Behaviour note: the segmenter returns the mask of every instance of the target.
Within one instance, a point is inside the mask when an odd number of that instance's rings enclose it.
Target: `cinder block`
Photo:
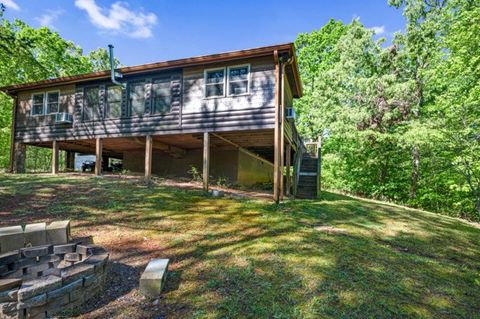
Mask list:
[[[18,288],[15,288],[13,289],[0,292],[0,303],[5,302],[16,302],[17,300]]]
[[[13,263],[19,260],[21,256],[19,250],[16,250],[6,253],[0,255],[0,265],[6,265],[12,263]]]
[[[70,221],[68,220],[66,221],[55,221],[48,225],[47,225],[46,229],[47,233],[47,240],[49,244],[57,245],[64,244],[68,243],[70,239]]]
[[[97,255],[93,255],[86,258],[83,262],[86,264],[91,264],[95,266],[95,271],[96,273],[104,271],[109,258],[109,254],[101,254]]]
[[[94,265],[80,263],[78,264],[77,264],[72,267],[63,269],[61,273],[63,284],[64,285],[80,279],[83,281],[83,277],[90,275],[94,273]]]
[[[22,255],[26,258],[34,258],[39,257],[46,256],[49,254],[51,246],[41,246],[37,247],[30,247],[21,249]]]
[[[167,276],[169,261],[169,259],[154,259],[150,261],[140,279],[140,291],[144,296],[155,298],[159,296],[162,290]]]
[[[12,279],[0,279],[0,291],[4,291],[13,289],[22,285],[22,279],[14,278],[10,278]]]
[[[39,246],[46,245],[47,243],[46,223],[37,223],[33,224],[27,224],[25,227],[24,233],[25,239],[25,244],[27,247],[34,246]]]
[[[91,255],[95,253],[96,247],[95,247],[91,245],[77,245],[76,250],[77,253],[82,255],[83,258],[87,258],[86,257]]]
[[[45,292],[51,290],[61,287],[62,281],[60,277],[54,276],[47,276],[41,278],[24,282],[18,292],[18,299],[21,300],[29,299],[37,295]]]
[[[42,293],[42,294],[34,296],[32,298],[20,301],[17,304],[17,308],[18,310],[35,307],[42,306],[46,304],[47,300],[47,295],[46,293]]]
[[[24,237],[23,228],[20,226],[12,226],[8,227],[0,228],[0,253],[4,253],[12,251],[17,250],[24,247]]]
[[[55,245],[53,248],[53,253],[56,254],[62,254],[71,253],[75,252],[76,246],[76,244],[75,243],[71,243],[69,244]]]

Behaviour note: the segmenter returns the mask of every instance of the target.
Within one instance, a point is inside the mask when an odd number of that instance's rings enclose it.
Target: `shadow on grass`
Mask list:
[[[408,317],[429,318],[476,318],[480,307],[480,230],[456,219],[371,201],[365,201],[342,195],[325,193],[320,201],[298,200],[279,205],[270,202],[230,199],[207,198],[199,191],[178,189],[159,186],[149,187],[138,181],[36,177],[7,177],[0,180],[1,224],[62,218],[71,218],[79,229],[94,230],[103,227],[114,227],[131,236],[146,236],[158,245],[152,248],[129,249],[131,237],[123,238],[124,247],[117,248],[117,262],[131,268],[117,271],[129,273],[127,288],[101,300],[90,309],[100,316],[119,316],[125,309],[109,310],[105,306],[123,296],[130,296],[138,283],[138,277],[150,257],[171,258],[171,275],[158,310],[147,311],[141,310],[131,316],[135,318],[154,317],[161,312],[168,317],[251,318],[400,318]],[[137,266],[131,266],[131,259],[142,261]],[[18,193],[22,195],[25,202],[17,202]],[[122,278],[112,279],[112,288]]]

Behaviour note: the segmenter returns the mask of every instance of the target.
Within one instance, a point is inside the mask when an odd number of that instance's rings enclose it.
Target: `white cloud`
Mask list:
[[[375,26],[371,28],[370,29],[374,31],[376,35],[381,35],[385,33],[386,31],[385,26],[381,25],[383,26]]]
[[[18,11],[20,10],[20,7],[16,4],[14,0],[0,0],[0,3],[4,4],[6,8]]]
[[[56,10],[46,10],[46,13],[45,13],[35,19],[39,22],[40,26],[45,26],[49,27],[53,29],[55,28],[53,24],[53,23],[63,12],[63,10],[58,9]]]
[[[113,31],[118,33],[122,33],[135,38],[148,38],[152,36],[152,28],[157,22],[157,16],[153,13],[145,13],[137,11],[131,11],[128,7],[128,3],[122,2],[114,2],[109,9],[100,7],[96,4],[95,0],[76,0],[75,5],[79,8],[86,11],[92,23],[99,28],[105,30]]]

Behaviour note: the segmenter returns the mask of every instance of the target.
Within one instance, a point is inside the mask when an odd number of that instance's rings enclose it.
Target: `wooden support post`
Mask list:
[[[290,175],[291,167],[291,145],[289,142],[286,146],[286,190],[286,196],[290,196],[291,182],[291,173]]]
[[[95,171],[95,175],[97,176],[101,176],[102,172],[102,155],[103,143],[103,139],[101,138],[96,138],[96,154]]]
[[[65,166],[67,171],[74,171],[75,169],[75,152],[71,151],[67,151],[66,153],[65,160]]]
[[[275,71],[275,116],[274,139],[274,161],[273,184],[273,197],[274,201],[278,203],[280,199],[280,195],[279,193],[280,189],[279,185],[280,185],[279,169],[280,163],[280,142],[279,138],[280,134],[280,126],[279,128],[280,114],[280,68],[278,52],[277,50],[274,51]]]
[[[208,191],[209,178],[209,174],[210,154],[210,143],[209,138],[210,140],[209,134],[208,132],[204,132],[203,142],[203,187],[204,191]]]
[[[12,163],[12,167],[13,173],[25,173],[26,148],[26,145],[22,143],[15,142],[13,146],[14,149],[14,153]]]
[[[16,112],[18,99],[16,96],[13,98],[12,113],[12,118],[10,144],[10,165],[9,169],[10,173],[19,173],[16,169],[17,165],[15,164],[16,158],[16,149],[15,136],[16,116]]]
[[[281,84],[280,91],[281,89],[280,100],[280,117],[279,115],[280,123],[280,166],[279,170],[280,178],[280,201],[283,201],[284,193],[284,178],[285,156],[285,101],[285,64],[281,64],[281,72],[280,76],[281,80]]]
[[[52,174],[56,175],[59,171],[59,144],[55,139],[52,144],[52,163],[51,161],[52,167]]]
[[[148,180],[151,178],[152,168],[152,154],[153,142],[151,134],[146,136],[145,155],[145,179]]]

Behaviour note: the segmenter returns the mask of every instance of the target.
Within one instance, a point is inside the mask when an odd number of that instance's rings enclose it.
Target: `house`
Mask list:
[[[25,172],[25,145],[31,145],[52,148],[52,173],[58,173],[59,150],[65,150],[67,167],[73,168],[75,154],[95,154],[97,163],[108,163],[109,158],[122,159],[124,169],[134,172],[143,172],[148,179],[152,174],[184,176],[194,165],[203,175],[204,188],[208,189],[209,177],[228,179],[231,183],[247,185],[273,182],[273,198],[277,201],[296,191],[305,147],[296,129],[291,107],[294,99],[303,96],[293,43],[258,48],[121,68],[116,70],[122,77],[120,86],[112,82],[110,71],[105,71],[58,78],[0,88],[4,92],[12,96],[14,101],[12,133],[11,170],[18,173]],[[102,165],[95,165],[95,175],[102,175]],[[317,179],[313,173],[303,175]]]

